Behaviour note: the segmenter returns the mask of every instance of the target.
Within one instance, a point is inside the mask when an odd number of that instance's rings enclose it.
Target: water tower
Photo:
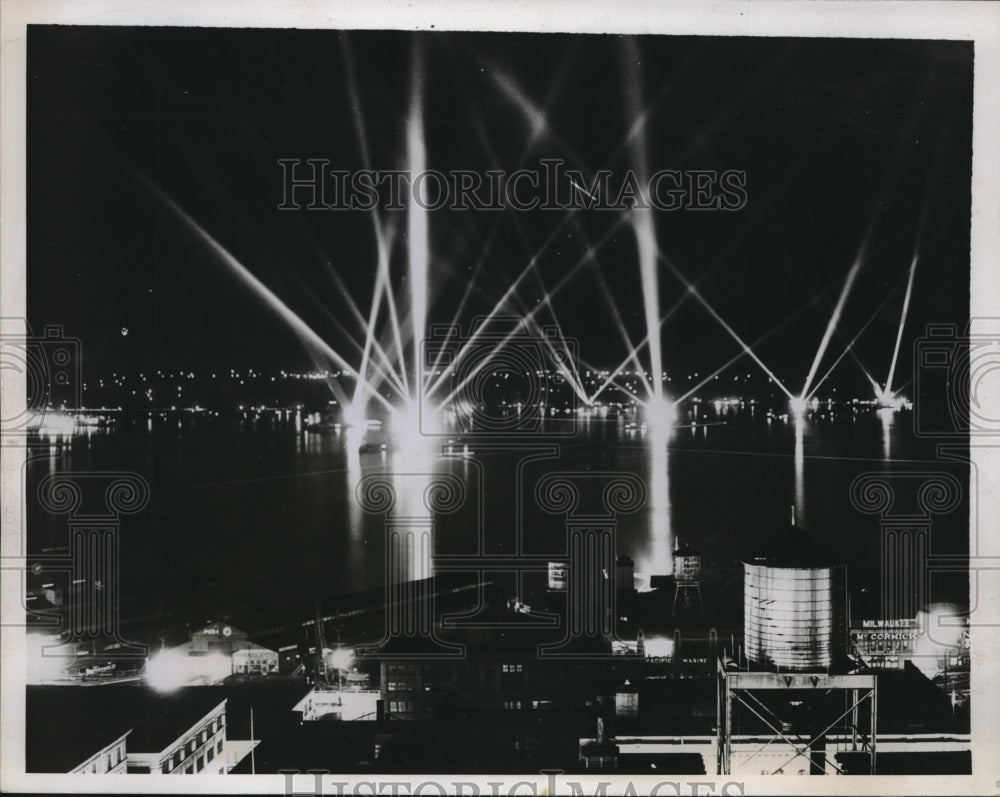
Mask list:
[[[790,671],[808,671],[827,670],[845,659],[847,634],[845,567],[832,556],[821,543],[793,524],[777,535],[763,548],[744,562],[744,648],[746,659],[752,667]]]
[[[854,672],[847,656],[846,570],[844,564],[826,548],[822,541],[795,525],[791,525],[776,533],[766,545],[744,560],[744,648],[728,665],[719,664],[719,694],[717,704],[718,774],[728,774],[752,759],[763,775],[784,772],[816,774],[843,773],[835,755],[827,756],[828,736],[848,740],[840,752],[864,753],[869,757],[870,774],[875,774],[877,684],[875,674]]]
[[[700,552],[690,546],[683,546],[675,549],[673,553],[673,575],[675,583],[675,595],[673,605],[673,612],[676,617],[679,611],[690,613],[697,607],[698,612],[703,613],[703,606],[701,593],[702,563]]]

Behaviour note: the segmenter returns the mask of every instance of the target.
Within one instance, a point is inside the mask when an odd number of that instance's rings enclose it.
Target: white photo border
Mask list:
[[[1000,29],[1000,2],[921,2],[758,0],[708,3],[643,0],[589,0],[422,2],[366,0],[365,4],[303,0],[289,3],[219,0],[4,0],[0,5],[0,266],[0,318],[25,318],[25,154],[27,25],[36,24],[132,26],[141,25],[273,28],[662,34],[667,35],[956,40],[974,41],[974,83],[970,314],[976,334],[978,319],[1000,317]],[[1000,603],[1000,443],[971,440],[971,457],[978,480],[978,514],[981,521],[979,556],[993,561],[992,569],[979,569],[977,614],[988,624],[971,627],[972,776],[852,776],[810,779],[807,785],[795,777],[741,779],[744,794],[997,794],[1000,785]],[[0,630],[0,791],[136,793],[286,793],[289,784],[284,775],[208,776],[165,780],[148,774],[88,779],[75,775],[24,774],[24,629],[5,624]],[[22,529],[20,479],[24,450],[17,440],[2,440],[0,556],[18,557]],[[602,780],[615,780],[607,794],[621,794],[629,782],[641,794],[663,779],[649,776],[571,776],[586,789],[595,789]],[[5,620],[19,612],[21,580],[6,570],[0,584],[0,611]],[[0,405],[6,418],[24,406],[24,381],[4,375]],[[719,794],[728,777],[675,778],[691,793]],[[324,786],[332,795],[337,781],[345,794],[376,777],[325,775]],[[439,778],[446,787],[457,781],[478,784],[486,795],[501,776],[469,776]],[[550,786],[545,774],[503,780],[533,782],[540,795]],[[313,791],[313,775],[301,775],[293,783],[296,793]],[[395,777],[393,781],[430,782],[432,776]],[[1000,396],[993,396],[996,418]]]

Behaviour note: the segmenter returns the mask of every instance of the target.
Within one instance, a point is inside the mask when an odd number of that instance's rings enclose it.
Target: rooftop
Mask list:
[[[256,652],[278,653],[270,648],[253,642],[249,642],[246,647],[236,651],[233,653],[233,657],[246,657],[249,653]]]
[[[112,701],[105,699],[104,689],[91,687],[45,687],[28,686],[26,690],[26,734],[25,763],[27,772],[66,773],[130,731],[129,719],[118,713]],[[81,702],[73,692],[88,693]],[[94,715],[100,717],[97,722],[91,721]],[[76,706],[84,710],[78,712]]]
[[[223,621],[216,621],[202,626],[191,632],[192,636],[198,635],[215,636],[224,638],[239,637],[245,637],[248,635],[243,630]]]
[[[160,693],[138,683],[94,686],[27,686],[26,725],[27,765],[29,771],[51,772],[66,771],[131,729],[127,746],[131,753],[160,752],[226,699],[224,691],[213,687],[187,687],[168,693]],[[78,758],[62,768],[63,762],[74,757]]]

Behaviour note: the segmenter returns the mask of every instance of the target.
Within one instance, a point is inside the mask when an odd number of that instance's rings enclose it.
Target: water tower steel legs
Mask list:
[[[867,742],[871,775],[876,773],[877,710],[877,681],[875,675],[830,675],[826,673],[789,673],[726,671],[720,664],[717,698],[717,739],[718,775],[733,775],[732,754],[733,741],[732,722],[732,707],[735,700],[754,715],[772,733],[758,748],[737,765],[736,770],[778,739],[791,749],[790,757],[771,773],[777,773],[801,756],[807,759],[811,773],[822,773],[831,769],[839,774],[844,774],[839,766],[826,758],[826,736],[846,717],[851,716],[852,732],[852,746],[856,746],[859,707],[868,701],[870,713],[870,727]],[[791,727],[752,694],[760,691],[795,692],[795,697],[808,700],[810,691],[819,697],[835,690],[847,693],[850,705],[824,727],[813,727],[808,732],[808,740],[784,728]]]
[[[871,692],[871,706],[870,749],[870,774],[873,775],[877,774],[876,763],[877,720],[878,707],[877,694],[877,679],[873,677]]]
[[[692,596],[696,597],[699,613],[704,613],[700,584],[700,582],[683,582],[677,581],[675,588],[675,595],[673,603],[673,612],[676,616],[677,610],[679,605],[686,609],[690,610],[693,606]]]

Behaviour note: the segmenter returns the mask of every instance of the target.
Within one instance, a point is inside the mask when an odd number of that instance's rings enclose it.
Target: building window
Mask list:
[[[179,750],[174,752],[173,759],[173,768],[179,766],[181,758],[181,751]]]
[[[522,708],[522,704],[520,700],[509,700],[504,702],[504,710],[519,710]]]
[[[220,739],[217,744],[217,752],[221,754],[223,747],[223,741]]]
[[[207,751],[206,760],[210,762],[215,758],[215,752],[213,748],[209,747]]]
[[[521,673],[523,670],[523,664],[502,664],[502,673]]]
[[[393,713],[410,713],[413,709],[411,700],[394,700],[389,702],[389,711]]]
[[[197,763],[196,768],[199,773],[204,767],[204,757],[200,755],[197,759]]]
[[[168,773],[170,768],[169,764],[170,763],[165,761],[161,765],[161,774],[166,774]]]

